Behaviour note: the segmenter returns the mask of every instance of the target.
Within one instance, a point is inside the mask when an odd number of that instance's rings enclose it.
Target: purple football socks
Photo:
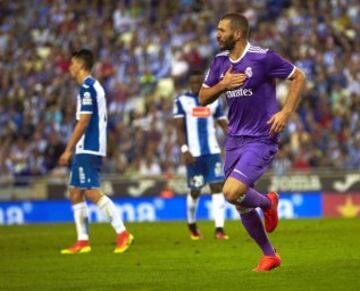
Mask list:
[[[268,238],[264,228],[263,224],[259,215],[255,209],[254,209],[248,213],[240,214],[242,223],[249,234],[252,237],[262,250],[265,256],[275,256],[275,252]]]
[[[240,203],[241,206],[247,208],[254,208],[259,207],[264,210],[268,209],[271,205],[271,201],[264,195],[258,192],[254,189],[253,188],[249,188],[245,195],[245,197]]]

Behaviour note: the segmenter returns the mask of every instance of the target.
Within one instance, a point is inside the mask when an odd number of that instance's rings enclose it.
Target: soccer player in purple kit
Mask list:
[[[264,195],[254,190],[254,184],[264,173],[272,161],[278,149],[278,134],[285,128],[290,116],[295,110],[299,102],[300,93],[306,77],[303,72],[273,51],[254,46],[248,42],[249,26],[247,19],[242,14],[230,13],[223,16],[218,23],[217,32],[217,39],[222,52],[216,55],[211,64],[199,94],[200,103],[205,106],[217,99],[221,94],[225,94],[229,108],[228,115],[229,124],[225,150],[226,154],[224,168],[226,180],[223,188],[223,192],[227,200],[236,206],[240,214],[242,223],[249,234],[261,249],[264,255],[254,270],[258,272],[268,271],[281,265],[281,259],[270,242],[266,232],[274,231],[278,223],[277,207],[278,203],[278,194],[273,192]],[[283,107],[279,112],[276,96],[276,86],[275,79],[290,79],[289,93]],[[255,208],[260,207],[264,215],[265,229],[260,217]]]

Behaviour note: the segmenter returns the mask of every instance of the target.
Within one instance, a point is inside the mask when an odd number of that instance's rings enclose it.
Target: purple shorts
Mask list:
[[[250,187],[253,187],[255,182],[263,175],[273,160],[278,150],[278,146],[277,142],[269,140],[237,137],[238,138],[229,138],[226,143],[225,150],[226,155],[225,158],[224,170],[226,179],[232,177],[240,181]]]

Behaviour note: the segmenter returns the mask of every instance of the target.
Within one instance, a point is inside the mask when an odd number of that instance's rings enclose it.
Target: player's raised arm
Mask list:
[[[289,89],[289,93],[287,97],[286,101],[282,110],[286,112],[290,112],[291,113],[295,111],[299,103],[300,99],[300,94],[305,82],[306,77],[305,76],[304,72],[298,68],[295,68],[293,75],[288,79],[292,82],[291,83]]]
[[[232,71],[232,66],[230,66],[226,72],[223,79],[219,82],[218,83],[211,87],[206,86],[206,83],[204,83],[200,90],[199,94],[199,98],[200,104],[204,106],[209,104],[215,101],[221,94],[227,90],[230,90],[238,87],[242,85],[244,82],[247,76],[245,74],[239,73],[234,74]]]
[[[287,79],[291,81],[289,88],[289,92],[282,110],[277,113],[273,115],[267,123],[271,124],[270,133],[278,133],[282,131],[285,127],[292,113],[295,111],[300,100],[300,94],[304,84],[306,78],[304,72],[298,68],[294,68],[294,71],[289,79]]]

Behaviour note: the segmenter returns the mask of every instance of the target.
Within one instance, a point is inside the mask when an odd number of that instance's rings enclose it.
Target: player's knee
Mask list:
[[[197,199],[200,195],[200,191],[198,190],[192,190],[191,189],[190,194],[193,199]]]
[[[102,195],[99,189],[89,189],[85,191],[85,193],[86,197],[92,201],[93,203],[97,204],[98,202],[102,197]]]
[[[210,184],[210,187],[211,193],[221,193],[222,191],[223,186],[222,183],[218,183],[214,184]]]
[[[242,198],[245,193],[243,193],[237,189],[233,187],[225,187],[224,185],[223,191],[225,198],[228,202],[232,204],[236,204],[238,201],[238,200]]]
[[[83,200],[83,195],[81,191],[79,189],[75,188],[70,188],[69,193],[69,198],[72,203],[72,204],[76,204],[82,202]]]
[[[232,204],[237,204],[244,198],[247,188],[246,190],[246,185],[235,185],[232,183],[225,183],[223,190],[224,195],[227,201]]]

